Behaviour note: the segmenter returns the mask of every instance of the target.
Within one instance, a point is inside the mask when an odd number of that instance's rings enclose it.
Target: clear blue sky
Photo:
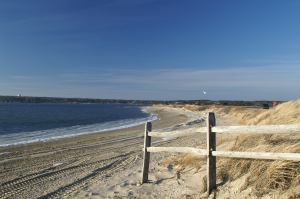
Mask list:
[[[187,1],[169,0],[91,0],[87,1],[69,0],[26,0],[16,0],[10,1],[0,0],[0,95],[12,95],[62,97],[72,97],[114,99],[189,100],[205,99],[216,100],[297,100],[300,92],[300,1],[296,0],[283,1],[271,0],[234,0],[191,0]]]

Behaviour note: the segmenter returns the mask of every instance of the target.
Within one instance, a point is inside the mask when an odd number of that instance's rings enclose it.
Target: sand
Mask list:
[[[169,158],[179,155],[179,153],[171,153],[165,152],[151,153],[149,179],[149,183],[140,184],[143,157],[142,148],[145,125],[140,125],[135,127],[106,132],[97,133],[62,139],[47,142],[43,142],[0,148],[0,198],[199,198],[199,192],[202,187],[202,179],[206,172],[205,164],[198,172],[192,168],[187,168],[179,175],[175,173],[172,164],[162,167],[162,162]],[[196,115],[190,115],[191,111],[187,111],[179,108],[149,107],[148,112],[157,114],[160,119],[152,122],[152,128],[156,131],[176,127],[176,130],[206,126],[206,111],[192,112]],[[206,144],[206,136],[202,134],[197,134],[164,141],[160,138],[153,138],[151,142],[159,142],[154,146],[179,146],[194,147]],[[216,115],[217,125],[237,125],[238,120],[228,116]],[[226,144],[221,146],[223,150],[230,145]],[[199,115],[200,119],[194,116]],[[199,120],[204,120],[200,124]]]

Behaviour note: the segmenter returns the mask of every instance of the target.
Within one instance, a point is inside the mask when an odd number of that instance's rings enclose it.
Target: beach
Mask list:
[[[1,190],[1,198],[193,198],[198,197],[202,186],[202,179],[205,174],[206,169],[204,165],[196,174],[194,169],[187,170],[179,176],[174,174],[174,169],[171,165],[163,168],[161,164],[167,159],[179,155],[179,153],[162,152],[158,153],[151,153],[150,162],[149,183],[141,184],[141,175],[143,155],[142,150],[145,124],[137,126],[110,131],[83,135],[44,142],[37,142],[24,145],[19,145],[0,148]],[[207,111],[192,112],[178,108],[156,107],[148,107],[147,112],[156,114],[158,119],[152,122],[152,130],[174,129],[181,130],[206,126],[205,120]],[[151,138],[155,146],[179,146],[194,147],[206,144],[206,134],[197,134],[183,137],[167,139],[157,138]],[[238,119],[217,115],[217,124],[222,126],[236,124]]]

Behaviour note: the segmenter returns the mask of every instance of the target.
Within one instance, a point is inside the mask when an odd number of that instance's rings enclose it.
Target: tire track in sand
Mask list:
[[[56,198],[62,198],[66,197],[74,192],[84,188],[91,184],[96,182],[101,179],[105,176],[110,175],[124,168],[131,163],[131,164],[135,162],[137,158],[137,156],[131,156],[130,158],[126,157],[115,161],[108,165],[103,167],[96,170],[91,174],[77,181],[57,190],[44,196],[40,197],[39,198],[39,199]]]
[[[142,140],[140,136],[131,136],[133,137],[119,138],[117,139],[88,144],[81,145],[74,147],[69,147],[72,149],[66,151],[72,153],[65,156],[63,159],[59,158],[53,158],[62,162],[68,162],[68,164],[59,167],[70,167],[70,165],[77,165],[83,162],[86,162],[87,160],[100,154],[104,154],[105,152],[112,151],[132,145],[138,145]],[[20,164],[19,166],[1,171],[0,175],[2,183],[4,184],[6,176],[10,176],[11,171],[12,172],[20,174],[15,177],[20,176],[24,173],[28,173],[29,170],[33,170],[33,168],[37,168],[39,170],[36,172],[42,172],[52,167],[53,161],[40,162],[38,159],[40,157],[35,157],[37,160],[36,164]],[[20,161],[12,161],[18,164],[12,164],[17,166]],[[55,154],[58,154],[62,151],[58,150]],[[86,149],[89,151],[84,152],[80,151]],[[41,154],[41,156],[46,156],[46,154]],[[130,143],[126,142],[126,141],[130,140]],[[29,156],[27,154],[23,156]],[[34,158],[29,158],[32,159]],[[0,164],[1,166],[1,161]]]
[[[102,165],[99,169],[94,170],[91,174],[63,188],[61,188],[56,191],[46,195],[40,198],[56,198],[63,193],[71,193],[73,188],[76,187],[76,190],[86,184],[92,183],[96,181],[100,178],[126,166],[129,163],[134,161],[133,158],[135,157],[127,157],[132,155],[132,153],[127,153],[129,154],[122,155],[104,160],[97,161],[89,163],[83,165],[73,166],[62,169],[55,171],[47,170],[40,173],[36,173],[31,175],[26,176],[22,178],[5,183],[0,186],[0,198],[11,198],[21,194],[25,190],[30,187],[37,185],[44,182],[72,172],[80,172],[80,170],[97,165]]]

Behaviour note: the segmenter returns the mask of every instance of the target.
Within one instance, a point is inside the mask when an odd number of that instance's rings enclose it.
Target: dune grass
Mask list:
[[[256,160],[232,158],[217,158],[217,177],[219,182],[225,181],[226,179],[230,182],[242,177],[246,177],[244,183],[241,187],[241,191],[248,188],[252,188],[251,194],[256,197],[260,197],[271,192],[276,192],[280,198],[300,198],[300,162],[293,161],[269,160]],[[215,112],[216,114],[227,115],[240,118],[239,125],[285,125],[300,124],[300,100],[283,103],[274,108],[268,110],[258,109],[246,109],[241,107],[219,106],[204,107],[206,108],[188,106],[183,108],[195,111],[197,108]],[[235,144],[229,151],[252,152],[263,152],[286,153],[300,153],[300,135],[290,134],[274,134],[272,135],[239,135],[236,140]],[[205,164],[205,159],[189,154],[184,154],[167,161],[181,165],[181,168],[192,167],[198,169]],[[217,140],[217,145],[231,140],[227,137],[222,140]]]

